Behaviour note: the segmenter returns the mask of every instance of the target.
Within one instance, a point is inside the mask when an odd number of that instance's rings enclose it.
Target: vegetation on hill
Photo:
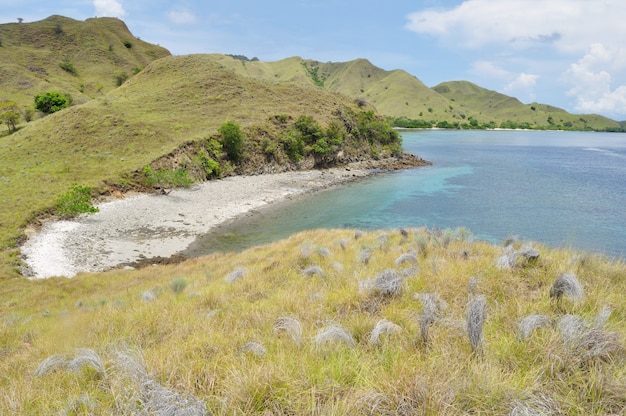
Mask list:
[[[65,194],[76,184],[93,189],[93,195],[121,190],[186,186],[198,180],[240,173],[250,174],[326,166],[358,160],[383,158],[401,153],[400,137],[371,107],[360,105],[348,97],[313,88],[259,81],[234,74],[204,55],[159,58],[141,72],[108,94],[83,104],[70,107],[33,122],[0,142],[0,159],[13,161],[0,167],[4,203],[0,209],[2,260],[2,276],[10,276],[19,262],[15,248],[26,225],[41,213],[53,213],[59,196]],[[243,140],[240,157],[233,158],[218,128],[231,121],[241,130]]]
[[[369,103],[399,127],[484,128],[516,128],[611,131],[623,131],[623,127],[616,121],[597,115],[580,115],[570,114],[561,109],[542,104],[524,104],[515,98],[482,88],[466,81],[445,82],[432,88],[427,87],[417,78],[401,70],[386,71],[373,65],[364,58],[343,63],[321,62],[294,57],[275,62],[252,62],[233,59],[229,56],[215,54],[213,59],[241,74],[257,79],[292,82],[305,85],[315,86],[357,98]]]
[[[502,248],[473,240],[466,230],[405,229],[364,233],[352,230],[310,231],[241,253],[216,254],[175,265],[30,282],[8,292],[3,284],[0,311],[0,412],[4,414],[288,414],[456,415],[461,414],[622,414],[626,406],[625,374],[626,306],[624,299],[626,265],[599,257],[512,241]]]
[[[22,112],[33,108],[33,96],[49,91],[58,91],[73,98],[76,105],[104,95],[118,86],[120,79],[127,79],[154,60],[171,55],[166,49],[143,41],[134,37],[122,21],[114,18],[93,18],[82,21],[60,16],[51,16],[41,21],[26,23],[12,23],[0,24],[1,51],[3,58],[0,62],[0,100],[10,100],[16,102]]]

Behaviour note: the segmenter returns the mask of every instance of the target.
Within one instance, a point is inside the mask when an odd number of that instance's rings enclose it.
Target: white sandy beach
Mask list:
[[[173,256],[187,248],[199,236],[205,234],[220,224],[261,207],[292,196],[332,186],[371,174],[372,170],[360,169],[343,168],[290,172],[253,176],[237,176],[206,182],[189,189],[176,189],[166,195],[136,195],[98,205],[100,212],[73,220],[48,222],[22,246],[22,255],[28,268],[25,274],[33,278],[45,278],[55,276],[73,277],[80,272],[99,272],[144,259]]]

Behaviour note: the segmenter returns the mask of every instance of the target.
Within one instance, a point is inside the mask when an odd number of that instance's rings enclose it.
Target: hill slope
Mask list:
[[[55,278],[29,282],[12,291],[0,285],[0,354],[0,414],[164,414],[223,415],[435,415],[498,414],[621,415],[626,405],[624,377],[626,320],[624,263],[566,250],[551,250],[534,244],[539,257],[530,260],[519,254],[530,251],[519,242],[504,248],[473,240],[466,230],[431,231],[425,228],[359,233],[354,230],[316,230],[296,234],[283,241],[237,253],[214,254],[175,265],[80,275],[73,279]]]
[[[166,57],[153,62],[137,75],[105,96],[58,112],[30,123],[24,128],[0,141],[0,160],[13,162],[0,165],[3,204],[0,208],[0,243],[2,247],[14,245],[20,231],[36,214],[48,211],[55,203],[56,199],[74,184],[81,184],[104,191],[110,186],[125,187],[149,184],[145,168],[152,165],[148,170],[155,182],[162,181],[151,171],[161,169],[185,175],[182,180],[205,179],[207,175],[222,175],[234,172],[253,173],[269,165],[274,170],[334,162],[333,158],[341,153],[346,160],[370,159],[400,150],[398,138],[369,108],[359,107],[351,98],[323,90],[284,83],[270,83],[239,76],[203,54],[178,57]],[[237,123],[247,136],[243,152],[243,160],[236,166],[225,157],[216,131],[227,120]],[[303,115],[308,117],[302,124],[319,135],[310,143],[293,126]],[[330,125],[334,126],[337,136],[334,144],[321,134]]]
[[[384,71],[363,58],[343,63],[322,62],[294,57],[274,62],[248,61],[225,55],[213,54],[211,58],[238,73],[256,79],[271,80],[275,82],[287,81],[303,85],[315,86],[365,100],[375,106],[378,111],[389,117],[422,120],[433,124],[444,121],[450,124],[468,124],[470,117],[484,124],[491,123],[495,128],[504,124],[508,127],[610,130],[621,130],[622,126],[616,121],[597,115],[575,115],[548,105],[534,103],[527,105],[512,97],[485,89],[466,81],[446,82],[432,88],[427,87],[416,77],[402,70]]]
[[[472,117],[483,122],[488,122],[492,120],[513,121],[520,127],[567,128],[573,128],[579,130],[593,129],[598,130],[613,129],[620,130],[620,123],[602,116],[590,114],[571,114],[562,109],[544,104],[532,103],[527,105],[512,97],[490,90],[481,87],[467,81],[451,81],[438,84],[433,89],[454,103],[455,107],[467,118]]]
[[[0,100],[13,100],[22,108],[32,107],[34,95],[49,90],[57,90],[71,95],[76,103],[81,103],[95,97],[102,96],[116,87],[122,81],[143,68],[153,60],[171,55],[166,49],[140,40],[133,36],[123,21],[115,18],[93,18],[81,21],[59,16],[52,16],[41,21],[29,23],[10,23],[0,25],[0,52],[4,58],[0,62]]]

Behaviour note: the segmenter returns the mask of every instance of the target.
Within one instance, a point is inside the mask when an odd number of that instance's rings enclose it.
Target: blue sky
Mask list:
[[[0,0],[0,23],[16,22],[18,17],[28,22],[58,14],[80,20],[96,16],[111,16],[123,19],[133,34],[146,41],[164,46],[176,55],[196,53],[231,53],[272,61],[294,56],[324,61],[343,62],[363,57],[385,70],[402,69],[416,76],[428,86],[451,80],[469,80],[483,87],[514,96],[526,103],[537,102],[554,105],[575,113],[599,113],[617,120],[626,120],[626,2],[622,0],[389,0],[382,2],[365,2],[361,0],[215,0],[211,1],[189,0],[170,1],[154,0],[47,0]]]

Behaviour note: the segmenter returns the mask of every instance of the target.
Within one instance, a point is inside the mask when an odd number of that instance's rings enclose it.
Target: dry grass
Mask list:
[[[524,268],[501,270],[495,265],[501,249],[482,242],[451,237],[446,248],[422,229],[403,234],[389,231],[381,247],[380,233],[362,232],[356,241],[352,230],[310,231],[241,253],[216,254],[171,266],[26,282],[0,304],[0,414],[58,414],[79,410],[91,414],[123,414],[158,411],[224,414],[546,414],[621,414],[626,406],[624,383],[626,305],[624,299],[626,265],[597,257],[541,247],[540,261]],[[422,268],[410,277],[403,277],[405,290],[392,297],[359,292],[359,281],[394,267],[398,257],[426,241],[431,241],[419,257]],[[580,301],[555,305],[548,294],[555,278],[565,269],[574,271],[586,294]],[[302,247],[331,247],[340,240],[347,244],[330,257],[311,255],[327,276],[302,276]],[[178,294],[168,288],[174,275],[188,282],[184,292]],[[225,278],[239,267],[247,270],[246,276],[229,284]],[[368,265],[360,261],[362,247],[374,247]],[[544,317],[520,328],[520,323],[533,314]],[[423,327],[428,328],[427,348],[423,348]],[[341,271],[331,266],[336,261],[344,265]],[[457,255],[465,249],[469,256]]]

